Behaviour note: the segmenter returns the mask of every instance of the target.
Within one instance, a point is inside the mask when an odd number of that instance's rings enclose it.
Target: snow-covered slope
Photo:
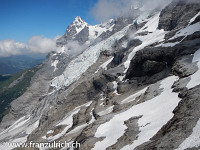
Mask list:
[[[180,99],[179,99],[177,94],[172,92],[171,85],[172,87],[173,82],[177,80],[177,77],[171,77],[167,78],[161,82],[161,86],[160,87],[163,91],[160,95],[146,102],[136,105],[125,111],[114,116],[111,120],[100,126],[95,134],[95,137],[104,137],[106,138],[102,141],[98,142],[95,144],[94,150],[105,149],[110,146],[116,143],[118,139],[122,136],[127,128],[125,124],[124,126],[124,121],[128,120],[132,117],[142,116],[138,121],[139,128],[140,132],[138,135],[137,139],[133,144],[126,146],[122,148],[123,150],[132,149],[133,149],[139,145],[142,144],[147,141],[157,133],[161,128],[164,124],[165,124],[172,118],[173,114],[172,112],[176,106],[177,106]],[[166,95],[169,99],[167,102],[166,99]],[[117,131],[112,128],[118,129]]]

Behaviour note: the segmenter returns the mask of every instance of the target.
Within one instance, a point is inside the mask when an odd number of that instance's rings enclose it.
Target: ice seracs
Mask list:
[[[118,32],[113,35],[109,38],[100,42],[95,45],[89,47],[82,53],[71,61],[66,68],[62,75],[59,76],[54,78],[51,83],[51,86],[57,88],[55,89],[59,89],[65,86],[65,87],[69,86],[69,85],[80,77],[82,73],[84,73],[90,66],[96,62],[99,57],[101,51],[105,50],[110,49],[113,44],[114,44],[116,40],[118,40],[124,36],[127,32],[129,28],[129,26],[126,26],[125,28]],[[77,69],[74,69],[75,68]]]

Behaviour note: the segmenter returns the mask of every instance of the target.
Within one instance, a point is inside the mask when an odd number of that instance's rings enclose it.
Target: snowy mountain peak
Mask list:
[[[81,26],[81,25],[86,24],[88,24],[79,16],[78,16],[74,19],[73,24]]]

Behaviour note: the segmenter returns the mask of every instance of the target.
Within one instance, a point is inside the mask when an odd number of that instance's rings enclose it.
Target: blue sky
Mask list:
[[[94,24],[98,23],[94,21],[90,14],[90,10],[98,0],[0,0],[0,40],[12,39],[19,42],[27,42],[31,37],[36,35],[43,36],[49,38],[53,38],[57,35],[63,35],[68,25],[72,23],[72,22],[76,16],[81,16],[84,20],[90,24]]]
[[[100,0],[0,0],[0,57],[7,57],[13,55],[28,54],[46,54],[52,51],[57,51],[56,42],[56,37],[64,34],[66,29],[73,21],[76,16],[80,16],[88,23],[92,25],[102,22],[107,21],[108,19],[122,15],[126,15],[127,10],[129,10],[139,2],[143,2],[143,8],[145,5],[148,9],[152,7],[152,9],[160,5],[169,1],[163,0]]]

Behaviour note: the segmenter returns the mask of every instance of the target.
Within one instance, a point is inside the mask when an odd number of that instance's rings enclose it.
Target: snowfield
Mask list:
[[[175,76],[171,76],[161,81],[160,90],[161,88],[163,92],[158,96],[152,99],[140,104],[136,105],[132,107],[126,111],[116,115],[108,122],[105,123],[99,126],[95,134],[95,137],[104,137],[106,138],[102,141],[96,143],[94,148],[92,149],[95,150],[105,149],[108,147],[116,143],[119,138],[125,133],[125,129],[127,129],[127,128],[124,124],[124,122],[132,117],[139,116],[143,115],[142,116],[138,121],[139,128],[140,132],[137,136],[138,136],[138,139],[133,142],[133,144],[123,147],[122,150],[128,150],[133,149],[139,145],[145,142],[149,141],[149,139],[155,135],[161,128],[164,125],[173,117],[173,113],[172,112],[178,104],[180,100],[177,93],[173,93],[171,87],[173,83],[179,78]],[[118,130],[112,130],[114,129],[112,128],[116,129]]]
[[[191,78],[189,82],[186,87],[189,88],[189,89],[194,87],[200,84],[200,49],[197,51],[196,51],[193,57],[193,58],[192,62],[197,64],[198,70],[192,75],[189,77]]]

